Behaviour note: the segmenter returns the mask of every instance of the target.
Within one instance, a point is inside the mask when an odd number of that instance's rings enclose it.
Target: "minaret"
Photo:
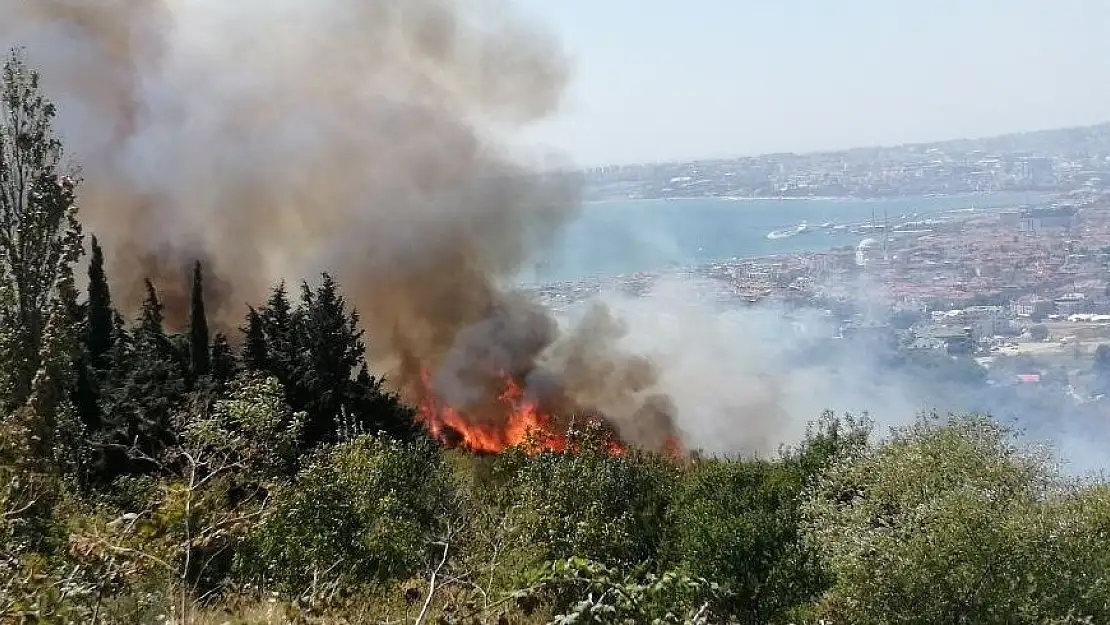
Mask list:
[[[883,255],[884,261],[889,261],[888,250],[888,219],[887,210],[884,206],[884,219],[883,242]]]

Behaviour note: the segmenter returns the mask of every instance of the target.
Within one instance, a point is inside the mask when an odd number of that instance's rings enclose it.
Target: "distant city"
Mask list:
[[[785,153],[729,159],[597,167],[586,171],[587,200],[728,197],[838,197],[871,198],[1012,191],[1049,191],[1100,188],[1110,179],[1110,123],[1092,126],[1021,133],[978,139],[965,139],[805,154]]]
[[[960,209],[925,219],[913,214],[888,216],[879,211],[870,221],[854,224],[801,225],[767,234],[769,238],[801,236],[836,227],[855,237],[852,244],[822,251],[727,259],[675,271],[641,273],[542,286],[536,294],[558,310],[609,288],[633,294],[648,293],[659,278],[677,274],[711,286],[705,296],[740,308],[769,304],[824,312],[835,328],[831,341],[870,336],[890,354],[884,367],[922,366],[919,380],[955,380],[981,408],[1015,414],[1062,410],[1110,419],[1110,187],[1110,124],[965,140],[805,155],[783,154],[725,160],[606,167],[588,171],[589,199],[773,198],[885,198],[1029,191],[1030,203],[990,210]],[[859,284],[869,284],[866,299],[860,300]],[[816,353],[836,348],[825,344]]]

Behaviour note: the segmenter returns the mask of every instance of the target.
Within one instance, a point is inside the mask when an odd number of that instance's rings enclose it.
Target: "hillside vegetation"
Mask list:
[[[444,623],[640,623],[1049,624],[1110,622],[1110,488],[1063,479],[1049,454],[1019,445],[1015,436],[988,418],[924,416],[908,428],[874,437],[866,420],[819,414],[805,440],[771,458],[671,458],[636,452],[614,454],[603,428],[587,425],[572,431],[566,453],[515,447],[491,457],[446,449],[423,434],[413,410],[389,393],[366,362],[359,320],[330,276],[294,290],[276,284],[269,299],[246,312],[240,334],[210,334],[205,308],[203,265],[195,265],[187,327],[169,333],[157,284],[147,283],[145,301],[134,319],[124,319],[112,302],[103,251],[93,236],[86,241],[77,213],[79,179],[65,175],[61,145],[50,128],[55,109],[39,91],[38,77],[13,53],[3,72],[0,149],[0,623]],[[74,273],[87,266],[87,287],[78,292]]]

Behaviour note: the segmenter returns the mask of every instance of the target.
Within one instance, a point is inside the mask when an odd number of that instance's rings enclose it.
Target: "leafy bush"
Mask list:
[[[811,499],[804,505],[806,542],[817,551],[836,578],[821,607],[834,621],[860,624],[966,622],[989,624],[1031,623],[1074,615],[1092,617],[1100,623],[1110,617],[1105,590],[1110,569],[1106,569],[1107,544],[1097,537],[1106,532],[1106,497],[1067,488],[1058,480],[1046,454],[1017,446],[1010,432],[987,418],[963,417],[943,421],[928,417],[899,432],[886,444],[835,464],[814,488]]]
[[[240,570],[249,576],[276,583],[286,590],[303,589],[315,581],[334,579],[347,582],[395,580],[413,575],[426,561],[429,543],[440,529],[441,513],[452,502],[452,485],[438,446],[427,441],[408,443],[363,436],[321,455],[300,472],[292,485],[273,493],[274,504],[263,517],[252,538],[251,545],[240,558]]]
[[[546,452],[527,459],[520,450],[499,460],[499,472],[508,473],[508,512],[517,518],[521,533],[518,540],[533,547],[537,559],[544,561],[580,556],[608,565],[636,564],[657,558],[666,536],[665,515],[671,492],[678,482],[679,468],[665,459],[636,452],[613,456],[602,430],[592,425],[570,434],[571,453]]]
[[[211,414],[201,418],[190,420],[185,429],[186,445],[192,448],[222,455],[225,465],[235,464],[260,478],[287,475],[293,468],[297,460],[297,446],[304,424],[304,413],[292,413],[285,401],[283,388],[276,378],[247,373],[234,380],[226,398],[217,400]]]
[[[823,576],[810,552],[801,545],[798,536],[798,503],[806,476],[788,464],[763,461],[710,461],[697,468],[683,485],[671,509],[670,520],[676,534],[673,549],[685,572],[719,582],[731,595],[724,604],[730,614],[743,618],[744,622],[764,623],[798,603],[810,598],[822,589]]]
[[[650,623],[654,625],[706,625],[713,614],[710,610],[720,592],[716,584],[704,579],[693,578],[670,570],[659,575],[637,571],[623,572],[583,558],[569,558],[552,562],[535,576],[527,587],[512,594],[518,603],[527,606],[540,602],[559,601],[570,606],[564,613],[557,615],[550,621],[551,625],[622,625],[626,623]]]
[[[729,593],[720,603],[720,609],[746,622],[764,623],[778,619],[794,607],[809,601],[824,590],[829,580],[811,550],[801,543],[799,506],[805,488],[831,459],[866,442],[867,424],[850,419],[840,420],[828,413],[797,449],[787,450],[778,461],[712,460],[698,464],[686,477],[670,509],[669,520],[675,535],[670,550],[685,572],[720,583]]]

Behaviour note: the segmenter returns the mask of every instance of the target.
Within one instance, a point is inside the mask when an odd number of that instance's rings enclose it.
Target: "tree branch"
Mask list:
[[[439,573],[445,564],[448,556],[449,547],[449,543],[445,542],[435,543],[443,546],[443,554],[440,563],[433,571],[430,576],[428,592],[421,610],[413,625],[422,625],[426,616],[436,589],[436,581]]]

